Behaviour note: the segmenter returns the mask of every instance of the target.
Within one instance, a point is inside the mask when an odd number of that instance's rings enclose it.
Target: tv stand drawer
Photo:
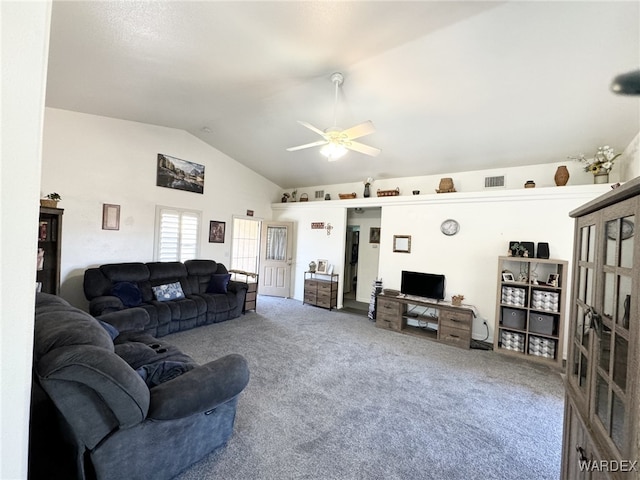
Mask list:
[[[448,327],[441,324],[439,331],[439,340],[444,343],[464,348],[470,348],[471,334],[470,329],[464,329]]]

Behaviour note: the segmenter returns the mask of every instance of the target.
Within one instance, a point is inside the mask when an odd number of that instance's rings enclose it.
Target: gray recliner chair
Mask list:
[[[117,479],[169,479],[224,444],[232,434],[238,396],[249,382],[249,372],[245,359],[239,355],[229,355],[200,366],[173,346],[141,331],[149,316],[143,309],[130,309],[101,317],[112,322],[109,326],[55,296],[39,293],[36,300],[34,351],[34,379],[55,405],[67,437],[73,446],[78,478]]]

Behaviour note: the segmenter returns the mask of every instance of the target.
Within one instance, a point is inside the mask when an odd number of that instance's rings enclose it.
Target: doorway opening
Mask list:
[[[343,290],[343,308],[362,314],[367,315],[374,283],[378,274],[379,250],[379,236],[381,220],[381,207],[347,209],[347,223],[345,243],[344,279]]]

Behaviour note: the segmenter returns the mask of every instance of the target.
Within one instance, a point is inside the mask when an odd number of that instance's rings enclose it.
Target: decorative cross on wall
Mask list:
[[[328,236],[332,235],[331,234],[331,230],[333,229],[333,227],[329,222],[326,227],[327,235]]]

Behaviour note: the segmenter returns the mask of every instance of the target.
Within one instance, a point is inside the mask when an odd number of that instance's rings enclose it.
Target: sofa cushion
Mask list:
[[[142,302],[142,293],[136,284],[132,282],[118,282],[113,285],[110,293],[114,296],[118,297],[126,307],[134,307],[139,306]]]
[[[215,274],[211,276],[207,290],[207,293],[227,293],[228,285],[232,274]]]
[[[105,329],[110,336],[113,341],[119,334],[119,332],[117,328],[110,324],[106,322],[99,320],[100,325]]]
[[[107,264],[101,266],[100,269],[105,276],[112,282],[128,281],[133,282],[140,282],[149,280],[150,273],[148,268],[145,264],[138,262],[131,262],[127,263]]]
[[[183,298],[186,297],[182,289],[180,282],[175,282],[171,283],[152,287],[156,300],[161,302]]]
[[[136,371],[150,388],[157,386],[182,374],[194,368],[195,364],[166,360],[168,361],[157,362],[139,367]]]

